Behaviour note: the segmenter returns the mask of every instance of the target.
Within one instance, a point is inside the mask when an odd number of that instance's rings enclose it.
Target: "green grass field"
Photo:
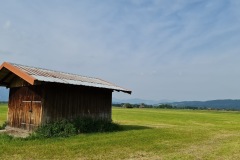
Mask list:
[[[0,102],[0,125],[1,125],[6,121],[7,115],[7,104],[1,104]]]
[[[0,135],[0,159],[144,159],[218,159],[222,160],[229,159],[240,159],[240,112],[208,111],[180,110],[150,109],[133,109],[113,108],[113,120],[124,126],[124,131],[109,133],[86,134],[65,138],[59,138],[31,140],[12,139],[4,135]],[[0,106],[0,125],[6,120],[7,106]]]

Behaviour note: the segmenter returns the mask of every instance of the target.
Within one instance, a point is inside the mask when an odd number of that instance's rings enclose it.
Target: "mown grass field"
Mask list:
[[[59,138],[31,140],[12,139],[4,135],[0,135],[0,159],[218,159],[222,160],[229,159],[240,159],[240,112],[208,111],[180,110],[152,109],[133,109],[113,108],[113,120],[121,124],[125,129],[124,131],[109,133],[84,134],[68,138]],[[0,106],[0,125],[4,122],[6,118],[7,106]]]

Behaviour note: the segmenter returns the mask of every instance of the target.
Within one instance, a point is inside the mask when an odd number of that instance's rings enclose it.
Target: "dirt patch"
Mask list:
[[[6,130],[0,130],[0,135],[2,133],[6,133]]]
[[[16,128],[6,127],[6,129],[4,130],[0,130],[0,134],[7,134],[12,136],[15,137],[25,138],[29,136],[31,132],[28,132],[28,131]]]

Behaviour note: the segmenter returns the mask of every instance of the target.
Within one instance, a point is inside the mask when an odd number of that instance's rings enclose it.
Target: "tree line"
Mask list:
[[[176,106],[169,104],[165,104],[153,105],[143,104],[145,103],[138,104],[122,103],[118,104],[114,104],[112,105],[116,107],[131,108],[151,108],[168,109],[183,109],[200,110],[225,110],[232,111],[236,111],[239,109],[231,108],[218,108],[202,107],[186,106]]]

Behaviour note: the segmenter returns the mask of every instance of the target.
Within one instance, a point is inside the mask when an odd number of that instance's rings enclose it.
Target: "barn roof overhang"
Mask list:
[[[46,82],[63,84],[78,85],[90,87],[107,89],[120,92],[124,92],[130,94],[133,92],[129,90],[118,86],[112,83],[105,81],[101,79],[83,76],[67,73],[55,71],[39,68],[21,65],[7,62],[4,62],[0,67],[0,86],[3,86],[8,87],[13,80],[17,78],[20,78],[26,82],[30,85],[33,85],[38,84],[42,82]]]
[[[34,85],[34,83],[36,79],[30,75],[26,74],[28,73],[23,72],[19,69],[16,67],[15,67],[9,63],[5,62],[0,66],[0,85],[2,86],[6,86],[4,85],[9,84],[14,77],[17,76],[21,78],[27,82],[32,85]]]

